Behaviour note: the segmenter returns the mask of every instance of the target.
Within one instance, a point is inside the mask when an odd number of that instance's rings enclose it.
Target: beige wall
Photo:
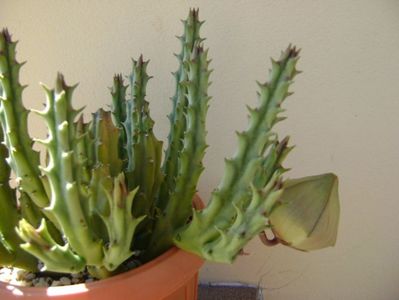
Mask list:
[[[51,84],[57,71],[62,69],[70,83],[79,82],[75,103],[88,105],[88,111],[109,102],[108,89],[114,72],[129,72],[130,57],[137,57],[142,51],[151,61],[149,72],[156,77],[150,82],[148,93],[158,135],[165,138],[168,126],[165,116],[170,109],[168,98],[173,93],[173,80],[169,72],[176,69],[176,61],[171,54],[179,48],[174,35],[182,33],[179,19],[185,18],[189,6],[199,6],[201,17],[208,20],[202,32],[206,37],[215,70],[210,93],[214,96],[209,113],[208,122],[210,148],[205,159],[206,170],[199,186],[200,193],[205,199],[221,177],[223,157],[232,154],[237,141],[232,131],[246,127],[246,111],[244,105],[256,103],[254,79],[264,80],[269,64],[268,56],[278,56],[280,50],[292,42],[303,49],[299,68],[305,71],[295,82],[295,94],[286,104],[288,119],[279,129],[281,134],[290,134],[297,147],[287,160],[286,166],[292,167],[291,177],[333,171],[339,175],[342,212],[339,240],[335,248],[307,254],[280,247],[267,249],[254,240],[246,249],[251,255],[239,258],[233,266],[207,264],[202,271],[202,280],[235,280],[257,283],[266,288],[267,299],[397,299],[399,292],[399,240],[397,231],[399,227],[399,116],[399,2],[383,0],[343,1],[210,1],[30,1],[0,0],[0,26],[7,26],[19,41],[19,59],[30,61],[23,69],[22,81],[31,85],[25,97],[27,105],[39,108],[44,97],[36,82],[42,81]],[[34,135],[43,135],[43,127],[36,125],[31,128]]]

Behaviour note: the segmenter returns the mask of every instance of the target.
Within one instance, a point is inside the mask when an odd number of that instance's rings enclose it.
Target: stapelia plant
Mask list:
[[[330,246],[335,243],[339,212],[336,175],[329,174],[284,181],[282,177],[286,170],[281,164],[289,151],[288,138],[280,139],[273,129],[274,125],[283,119],[281,105],[289,94],[289,87],[297,73],[298,50],[290,45],[282,54],[279,60],[272,60],[269,82],[259,84],[259,107],[249,109],[249,128],[238,134],[238,147],[234,157],[225,160],[224,176],[212,195],[207,207],[201,211],[192,208],[192,200],[196,192],[197,183],[204,168],[202,162],[207,145],[205,123],[209,99],[208,90],[210,73],[208,51],[204,49],[197,10],[191,10],[184,24],[184,34],[179,38],[182,50],[177,56],[180,68],[174,73],[176,88],[169,117],[171,128],[165,153],[162,160],[163,143],[155,137],[146,94],[148,61],[135,60],[126,85],[121,75],[115,75],[111,92],[112,103],[110,112],[99,108],[90,121],[85,121],[81,109],[75,109],[72,104],[73,91],[77,87],[67,85],[62,75],[58,75],[53,89],[43,85],[46,98],[45,109],[34,112],[41,116],[48,129],[47,139],[32,139],[28,133],[28,110],[23,106],[22,94],[24,87],[19,81],[19,74],[22,64],[16,60],[16,43],[5,29],[0,36],[0,123],[2,127],[0,153],[0,264],[37,271],[39,261],[43,271],[75,273],[86,269],[96,277],[103,278],[123,270],[124,263],[134,261],[139,264],[149,261],[175,245],[212,261],[232,262],[250,239],[259,234],[266,244],[279,242],[304,251]],[[45,151],[45,162],[41,164],[39,153],[31,148],[34,143],[43,144]],[[11,188],[9,184],[11,171],[15,174],[17,188]],[[274,232],[274,239],[267,238],[264,232],[268,227]]]

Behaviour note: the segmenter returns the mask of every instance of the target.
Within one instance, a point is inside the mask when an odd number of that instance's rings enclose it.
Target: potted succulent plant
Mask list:
[[[280,139],[272,127],[283,118],[281,104],[290,93],[289,87],[297,73],[298,50],[290,45],[282,54],[279,60],[272,60],[269,82],[259,84],[259,107],[249,109],[249,128],[238,134],[238,149],[232,158],[226,159],[224,175],[205,208],[195,199],[197,182],[203,169],[202,160],[207,146],[205,122],[209,98],[208,91],[210,72],[208,55],[199,32],[202,22],[198,18],[198,10],[191,10],[184,23],[184,32],[180,38],[182,49],[178,55],[179,67],[175,73],[176,87],[170,119],[170,131],[165,153],[163,158],[163,143],[155,137],[146,94],[146,85],[150,78],[146,70],[148,62],[141,57],[135,60],[126,86],[121,75],[115,75],[111,90],[112,102],[110,111],[99,109],[88,122],[84,120],[81,109],[75,109],[72,104],[72,94],[76,86],[67,86],[61,73],[57,76],[54,89],[43,86],[47,100],[44,110],[37,111],[48,127],[48,136],[45,140],[32,139],[28,133],[28,110],[23,106],[22,95],[24,87],[19,81],[20,64],[16,58],[16,44],[6,29],[0,33],[0,119],[2,144],[0,148],[0,265],[28,270],[35,276],[42,274],[59,278],[65,274],[85,274],[101,281],[64,287],[22,287],[8,283],[0,283],[0,299],[12,299],[21,296],[33,299],[53,298],[66,299],[129,299],[194,299],[196,294],[197,273],[204,259],[219,262],[233,262],[250,239],[257,235],[267,244],[281,243],[305,251],[335,245],[339,213],[336,175],[328,174],[283,181],[284,168],[282,162],[290,150],[287,138]],[[45,159],[41,165],[39,154],[31,147],[35,142],[44,145]],[[9,186],[11,172],[16,175],[16,189]],[[267,238],[264,229],[271,229],[275,237]]]

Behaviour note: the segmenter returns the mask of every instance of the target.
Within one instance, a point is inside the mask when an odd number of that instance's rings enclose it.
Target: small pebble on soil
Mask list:
[[[65,286],[73,284],[87,283],[95,281],[89,274],[85,272],[75,274],[58,276],[53,278],[48,276],[36,273],[29,272],[21,269],[15,268],[6,268],[2,267],[4,268],[0,268],[0,282],[8,283],[13,285],[29,287],[50,287]]]

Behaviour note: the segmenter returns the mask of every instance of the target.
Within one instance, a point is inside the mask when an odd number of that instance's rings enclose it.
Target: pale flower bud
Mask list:
[[[319,249],[335,245],[337,234],[339,219],[338,180],[336,175],[330,173],[321,175],[307,177],[291,180],[287,180],[284,185],[284,191],[280,199],[281,204],[276,207],[270,214],[269,219],[273,231],[277,239],[282,243],[299,250],[307,251]]]

